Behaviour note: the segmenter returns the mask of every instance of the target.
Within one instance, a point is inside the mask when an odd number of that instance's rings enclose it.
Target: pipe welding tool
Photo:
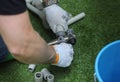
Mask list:
[[[61,16],[63,20],[64,19],[67,23],[67,25],[64,25],[64,22],[63,24],[59,23],[61,24],[55,24],[57,25],[49,26],[51,25],[51,21],[50,20],[48,21],[46,16],[45,9],[45,8],[50,6],[54,4],[57,4],[58,5],[59,0],[26,0],[26,2],[28,9],[38,15],[40,19],[41,19],[43,24],[46,29],[51,29],[56,36],[57,36],[57,40],[54,41],[47,44],[50,45],[58,44],[64,42],[65,42],[69,43],[73,45],[76,43],[76,39],[73,29],[69,28],[68,27],[68,26],[77,21],[85,17],[85,13],[83,12],[73,17],[72,16],[70,13],[66,12],[64,12],[68,15],[66,16]],[[35,64],[30,64],[28,68],[29,70],[29,71],[33,72],[36,66]]]

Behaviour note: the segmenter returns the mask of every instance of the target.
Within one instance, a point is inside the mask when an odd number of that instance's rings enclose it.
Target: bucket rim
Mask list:
[[[99,73],[98,66],[99,60],[101,56],[102,53],[111,46],[115,44],[120,43],[120,40],[115,40],[117,41],[114,41],[108,44],[101,49],[96,58],[95,63],[95,71],[97,79],[99,78],[99,81],[102,82],[103,82],[103,81]]]

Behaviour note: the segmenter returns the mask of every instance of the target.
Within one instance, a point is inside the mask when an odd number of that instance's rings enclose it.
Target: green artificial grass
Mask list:
[[[41,70],[43,68],[48,68],[51,73],[54,74],[55,78],[55,82],[94,82],[93,73],[94,75],[94,66],[96,57],[98,53],[104,46],[113,41],[118,40],[120,39],[120,0],[60,0],[60,1],[59,5],[74,16],[80,13],[80,12],[84,12],[86,13],[86,17],[80,21],[77,22],[71,25],[70,28],[74,29],[75,35],[76,33],[77,42],[75,46],[74,44],[74,49],[75,53],[74,56],[74,60],[69,68],[60,68],[55,66],[47,65],[38,65],[36,69],[33,73],[31,73],[27,70],[28,66],[29,65],[23,64],[15,60],[8,62],[0,64],[0,82],[34,82],[34,73]],[[33,25],[36,31],[38,31],[44,39],[48,42],[49,42],[55,39],[55,35],[49,30],[44,29],[42,25],[42,23],[38,16],[37,16],[31,12],[30,13],[30,17]]]

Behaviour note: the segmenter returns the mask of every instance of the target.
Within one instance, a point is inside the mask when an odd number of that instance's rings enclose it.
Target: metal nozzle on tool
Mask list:
[[[58,44],[62,42],[66,42],[72,44],[73,46],[76,42],[75,34],[74,34],[72,29],[68,29],[67,33],[66,31],[66,36],[59,36],[58,39],[47,44],[49,45],[53,45]]]

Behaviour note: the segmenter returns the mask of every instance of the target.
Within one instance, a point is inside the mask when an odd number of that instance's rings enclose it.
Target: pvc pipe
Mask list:
[[[69,20],[68,21],[68,25],[69,25],[83,18],[84,16],[85,18],[85,13],[83,12],[73,17]]]
[[[43,10],[40,10],[35,7],[29,3],[27,3],[27,5],[28,9],[35,13],[36,14],[42,19],[44,18]]]
[[[36,72],[34,75],[35,82],[43,82],[43,74],[40,72]]]
[[[35,70],[36,64],[29,64],[28,69],[31,73],[32,72]]]
[[[47,77],[47,82],[54,82],[54,75],[53,74],[49,74]]]
[[[45,80],[47,80],[47,82],[54,82],[54,75],[53,75],[45,68],[41,70],[41,72],[43,75]]]
[[[44,67],[41,71],[41,72],[44,76],[44,79],[47,80],[47,76],[51,73],[45,68]]]
[[[42,20],[43,24],[46,29],[49,29],[49,26],[46,19],[45,14],[43,10],[40,10],[38,9],[28,2],[27,5],[28,9],[30,10],[39,16]]]

